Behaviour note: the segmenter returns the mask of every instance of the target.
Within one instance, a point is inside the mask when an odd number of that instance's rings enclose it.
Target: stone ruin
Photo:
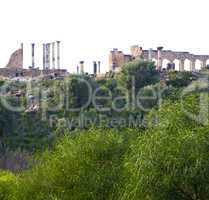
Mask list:
[[[23,49],[21,46],[21,48],[17,50],[12,54],[6,67],[6,68],[21,69],[23,68]]]
[[[110,53],[109,58],[109,71],[119,72],[122,68],[122,66],[128,62],[139,59],[147,60],[155,62],[157,70],[170,69],[172,69],[178,71],[196,71],[201,70],[201,69],[206,67],[209,63],[209,55],[198,55],[192,54],[188,52],[175,51],[167,50],[163,50],[163,47],[159,47],[155,50],[150,49],[148,50],[143,50],[143,48],[137,45],[131,47],[131,54],[125,54],[117,49],[113,49]]]
[[[0,68],[0,77],[3,78],[10,78],[8,79],[15,78],[22,78],[27,77],[31,78],[34,77],[43,76],[47,78],[52,78],[56,77],[56,78],[65,76],[67,74],[67,70],[63,69],[60,69],[60,41],[56,41],[57,47],[57,65],[55,68],[55,42],[51,43],[43,44],[43,68],[42,70],[38,68],[35,67],[35,43],[31,43],[32,50],[31,48],[32,55],[31,59],[32,61],[32,65],[28,68],[30,69],[24,69],[23,66],[23,44],[21,44],[21,48],[17,50],[11,55],[8,63],[5,68]],[[50,44],[52,48],[52,54],[51,56],[50,50],[51,52]],[[52,67],[50,62],[52,59]]]

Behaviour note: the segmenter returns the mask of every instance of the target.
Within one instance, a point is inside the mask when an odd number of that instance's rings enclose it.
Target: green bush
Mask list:
[[[143,131],[138,129],[94,129],[71,132],[71,135],[63,136],[53,149],[45,153],[37,159],[33,168],[18,175],[14,175],[9,173],[4,172],[0,173],[0,200],[27,200],[29,199],[38,200],[127,200],[202,200],[209,199],[209,136],[208,132],[209,128],[209,124],[200,117],[194,120],[187,114],[190,112],[197,115],[208,110],[209,100],[205,91],[200,94],[185,95],[182,99],[182,102],[174,102],[170,100],[163,104],[159,110],[153,110],[147,119],[149,123],[147,129]],[[201,96],[203,107],[199,107],[199,97]],[[202,97],[207,97],[204,101]]]
[[[17,180],[16,175],[15,177],[12,173],[6,172],[0,172],[0,200],[8,200],[12,198],[12,194],[14,195],[15,193],[14,192],[17,186]]]
[[[139,89],[151,84],[155,84],[155,83],[159,82],[160,78],[159,72],[157,71],[155,66],[153,62],[150,62],[141,60],[139,61],[134,61],[130,62],[123,66],[122,71],[118,74],[117,79],[121,86],[122,86],[128,90],[131,90],[134,85],[135,89],[135,90],[137,93]]]
[[[127,148],[128,148],[128,144],[129,138],[136,137],[136,133],[132,134],[132,130],[128,135],[127,132],[120,133],[116,131],[102,130],[93,130],[93,129],[87,132],[81,132],[78,136],[72,137],[65,137],[52,153],[45,153],[40,164],[31,171],[23,175],[16,196],[17,199],[25,200],[31,199],[35,200],[46,199],[60,199],[64,200],[73,199],[77,200],[104,199],[117,199],[117,195],[118,190],[121,186],[122,180],[123,158]]]
[[[164,105],[159,112],[153,112],[150,119],[156,116],[158,120],[156,127],[152,126],[131,146],[131,152],[127,156],[125,163],[125,177],[127,177],[124,189],[120,199],[139,200],[160,200],[164,199],[175,200],[185,200],[189,199],[200,200],[209,199],[209,138],[208,131],[209,125],[204,126],[197,121],[195,121],[188,117],[183,111],[180,103]],[[182,103],[187,105],[189,110],[195,113],[197,110],[197,96],[190,96]]]

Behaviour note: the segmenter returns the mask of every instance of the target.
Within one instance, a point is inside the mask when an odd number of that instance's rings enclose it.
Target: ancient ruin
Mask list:
[[[21,48],[17,50],[12,54],[6,67],[4,68],[0,68],[0,77],[11,78],[15,78],[31,77],[29,78],[41,76],[48,77],[58,77],[63,76],[67,74],[67,70],[63,69],[60,69],[60,41],[55,42],[43,44],[43,65],[41,70],[41,66],[36,66],[35,48],[36,44],[34,43],[31,44],[31,66],[28,67],[28,69],[24,69],[23,66],[23,44],[21,44]],[[57,56],[55,59],[55,44],[56,44],[57,50],[56,54]],[[55,62],[57,58],[57,66],[55,66]],[[51,65],[52,62],[52,67]]]
[[[209,55],[198,55],[192,54],[188,52],[175,51],[167,50],[163,50],[163,47],[159,47],[158,46],[156,50],[151,49],[147,50],[143,50],[143,48],[136,45],[131,47],[131,54],[127,55],[117,49],[113,49],[110,53],[109,58],[109,71],[119,72],[121,70],[122,66],[128,62],[138,59],[150,60],[151,61],[155,62],[157,70],[170,69],[172,69],[178,71],[198,71],[206,67],[209,63]]]
[[[23,68],[23,45],[21,45],[21,48],[17,50],[12,54],[6,67],[6,68],[21,69]]]

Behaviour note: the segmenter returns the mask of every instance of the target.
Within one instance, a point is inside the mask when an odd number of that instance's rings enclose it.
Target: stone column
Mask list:
[[[184,71],[184,60],[180,60],[179,65],[179,71]]]
[[[51,44],[49,42],[48,47],[48,67],[50,70],[51,66]]]
[[[157,62],[157,70],[159,70],[159,72],[162,68],[162,51],[163,47],[157,47],[157,59],[158,57]]]
[[[21,42],[21,50],[23,50],[24,46],[23,42],[22,44]]]
[[[43,44],[43,70],[47,69],[46,68],[46,44]]]
[[[60,69],[60,41],[57,41],[57,69]]]
[[[45,46],[45,69],[47,70],[49,66],[48,61],[49,57],[48,52],[48,47],[49,47],[47,43]]]
[[[190,63],[190,71],[195,71],[195,61],[191,60]]]
[[[50,43],[47,43],[46,46],[46,69],[50,69]]]
[[[150,48],[149,51],[148,56],[148,60],[151,61],[152,61],[152,48]]]
[[[101,71],[100,66],[101,68],[101,63],[102,62],[98,61],[98,74],[100,74],[100,69]]]
[[[80,66],[81,74],[84,74],[84,61],[80,61]]]
[[[55,68],[55,42],[53,42],[52,45],[52,67],[54,71]]]
[[[32,68],[35,68],[35,44],[33,43],[31,44],[32,52]]]
[[[202,63],[202,67],[201,65],[202,68],[200,69],[205,68],[207,67],[207,60],[203,60]]]
[[[95,60],[93,63],[93,74],[96,75],[97,73],[97,62]]]
[[[79,74],[79,66],[77,66],[77,74]]]

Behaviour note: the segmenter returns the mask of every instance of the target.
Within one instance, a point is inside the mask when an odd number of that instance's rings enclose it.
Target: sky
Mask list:
[[[71,72],[75,72],[77,64],[81,60],[85,60],[85,70],[91,72],[94,59],[102,61],[102,72],[108,71],[108,55],[110,50],[114,48],[118,48],[126,53],[129,53],[130,46],[136,44],[141,46],[146,49],[151,48],[155,49],[158,46],[162,46],[166,49],[183,51],[187,51],[198,54],[209,54],[209,29],[208,24],[209,14],[208,10],[209,6],[209,0],[108,0],[11,0],[1,1],[0,2],[0,67],[5,67],[12,52],[20,47],[20,43],[24,42],[24,67],[31,65],[31,53],[30,42],[36,42],[36,66],[42,67],[42,43],[61,40],[61,64],[63,68],[67,68]]]

